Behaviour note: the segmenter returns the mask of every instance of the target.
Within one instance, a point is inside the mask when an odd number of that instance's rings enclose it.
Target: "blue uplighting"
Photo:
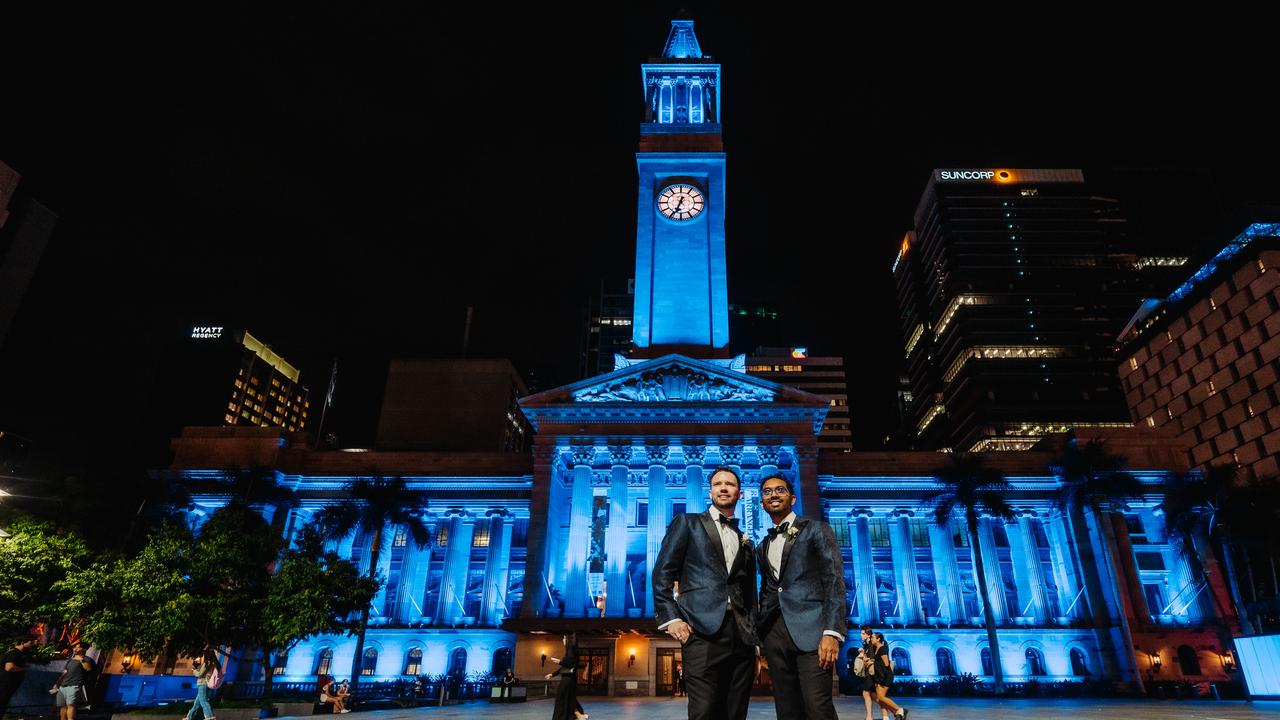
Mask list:
[[[1280,224],[1270,224],[1254,223],[1230,242],[1186,281],[1169,295],[1166,301],[1171,303],[1176,302],[1184,298],[1199,284],[1214,274],[1219,266],[1236,255],[1249,245],[1254,238],[1280,236]]]

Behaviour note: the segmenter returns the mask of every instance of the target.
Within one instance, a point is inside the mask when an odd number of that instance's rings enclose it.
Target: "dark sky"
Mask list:
[[[688,7],[704,50],[722,61],[731,301],[771,305],[793,342],[849,358],[855,442],[870,450],[893,425],[892,391],[901,349],[889,266],[932,167],[1082,167],[1100,190],[1121,197],[1143,247],[1205,254],[1280,196],[1274,57],[1263,42],[1250,42],[1257,18],[1174,17],[1166,3],[1118,9],[1074,4],[1060,14],[1012,4],[960,11],[915,4],[893,12],[799,4],[744,10],[748,3],[415,4],[390,10],[381,3],[178,7],[144,11],[104,2],[76,12],[29,0],[11,0],[0,11],[0,158],[24,174],[23,187],[62,218],[0,358],[0,424],[34,436],[43,457],[113,463],[134,440],[163,350],[197,323],[246,327],[304,370],[304,381],[322,395],[333,357],[342,360],[333,427],[346,445],[370,440],[389,356],[456,356],[466,307],[475,306],[471,355],[510,357],[543,388],[575,380],[584,301],[603,278],[628,278],[634,258],[635,147],[642,110],[639,64],[660,51],[672,16]]]

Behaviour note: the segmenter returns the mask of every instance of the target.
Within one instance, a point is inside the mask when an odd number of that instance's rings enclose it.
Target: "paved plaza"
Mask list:
[[[1033,700],[966,698],[913,698],[904,703],[912,720],[1055,720],[1059,718],[1074,720],[1164,720],[1170,718],[1181,720],[1280,720],[1280,702],[1208,701],[1153,701],[1074,699],[1045,699]],[[351,713],[352,720],[367,716],[374,720],[549,720],[554,705],[549,700],[536,700],[525,703],[492,705],[480,702],[442,707]],[[604,698],[582,697],[582,703],[593,720],[687,720],[687,706],[684,698]],[[837,698],[836,709],[842,720],[862,720],[866,715],[861,699]],[[771,697],[753,698],[747,720],[775,720],[774,709]]]

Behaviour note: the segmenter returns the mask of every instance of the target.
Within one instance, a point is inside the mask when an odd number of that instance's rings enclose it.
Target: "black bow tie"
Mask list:
[[[717,518],[719,523],[729,525],[736,533],[738,530],[739,519],[735,517],[732,518],[719,514]]]
[[[787,532],[790,522],[784,522],[766,531],[768,540],[773,540],[778,534]]]

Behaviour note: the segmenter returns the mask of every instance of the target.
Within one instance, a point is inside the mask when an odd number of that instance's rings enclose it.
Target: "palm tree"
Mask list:
[[[1127,464],[1124,458],[1109,453],[1101,440],[1090,440],[1082,447],[1072,435],[1064,445],[1055,465],[1050,468],[1060,481],[1057,501],[1059,508],[1067,513],[1075,540],[1076,564],[1083,572],[1096,628],[1100,629],[1111,625],[1102,593],[1104,585],[1095,564],[1079,556],[1083,549],[1095,545],[1089,538],[1087,515],[1093,515],[1098,531],[1098,544],[1103,554],[1103,559],[1115,579],[1112,586],[1124,637],[1131,637],[1124,595],[1123,576],[1115,548],[1115,508],[1142,494],[1142,483],[1126,470]],[[1127,651],[1139,694],[1145,691],[1132,649],[1128,646]],[[1114,653],[1103,653],[1108,658]]]
[[[1216,540],[1225,572],[1226,584],[1243,634],[1253,634],[1253,628],[1240,591],[1240,579],[1234,563],[1233,543],[1243,528],[1274,513],[1274,508],[1258,508],[1248,488],[1237,487],[1236,468],[1231,465],[1212,466],[1205,474],[1173,477],[1163,505],[1171,532],[1199,556],[1206,578],[1218,572],[1213,542]]]
[[[372,535],[368,575],[376,580],[384,531],[389,527],[404,527],[419,549],[430,543],[431,532],[423,520],[419,509],[422,499],[419,493],[409,489],[404,479],[399,477],[384,478],[372,477],[348,485],[345,497],[336,503],[325,507],[315,516],[315,522],[325,540],[341,540],[355,533],[359,536]],[[352,664],[351,681],[353,692],[359,681],[370,605],[366,605],[361,612],[355,653]]]
[[[979,454],[957,452],[951,454],[947,463],[935,472],[934,479],[941,487],[927,494],[922,503],[932,509],[935,522],[946,527],[957,510],[964,516],[970,539],[973,559],[992,661],[994,691],[998,694],[1004,693],[1003,672],[994,612],[990,600],[983,557],[979,543],[978,519],[980,515],[986,514],[1003,519],[1012,519],[1014,514],[1005,497],[1012,487],[999,471],[986,466]]]

